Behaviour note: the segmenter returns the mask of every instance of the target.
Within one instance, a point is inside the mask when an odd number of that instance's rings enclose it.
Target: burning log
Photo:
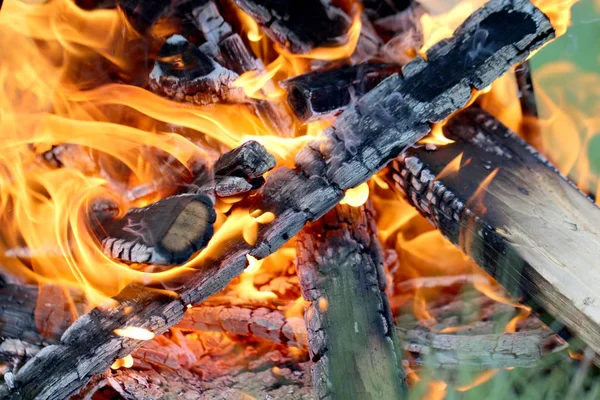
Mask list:
[[[247,254],[260,260],[282,246],[308,222],[322,216],[343,198],[345,190],[364,182],[412,143],[430,131],[429,122],[442,120],[466,104],[471,96],[471,87],[482,90],[516,63],[524,61],[530,53],[554,37],[554,31],[547,17],[528,1],[492,0],[487,6],[474,13],[456,33],[453,39],[446,40],[429,50],[426,60],[418,58],[404,67],[404,78],[397,76],[390,77],[362,98],[355,107],[343,113],[323,138],[302,150],[296,158],[296,169],[279,168],[270,174],[265,185],[256,197],[258,209],[274,212],[275,220],[260,227],[256,243],[253,247],[241,241],[233,240],[223,244],[218,255],[199,262],[195,269],[179,276],[178,299],[132,286],[119,299],[131,292],[136,293],[116,307],[108,309],[97,308],[76,321],[62,337],[59,345],[47,347],[15,374],[14,387],[0,386],[0,395],[7,399],[64,398],[76,392],[96,374],[104,371],[116,359],[131,353],[141,345],[141,341],[113,335],[114,329],[135,325],[159,334],[182,319],[187,304],[196,304],[225,287],[228,282],[243,271],[247,264]],[[472,51],[481,42],[481,32],[488,33],[484,51]],[[74,360],[78,360],[77,372],[72,369]]]
[[[187,261],[193,253],[206,247],[213,233],[213,224],[216,218],[212,199],[204,194],[184,194],[166,198],[143,208],[132,209],[122,218],[102,221],[96,230],[106,255],[124,261],[157,264],[178,264]]]
[[[225,66],[240,75],[247,72],[254,71],[262,74],[266,73],[264,66],[260,60],[255,58],[245,45],[239,34],[233,32],[232,28],[221,15],[217,6],[214,1],[210,0],[202,4],[198,5],[192,12],[194,24],[203,34],[206,39],[215,49],[215,57],[220,58]],[[275,101],[263,100],[254,100],[253,105],[257,114],[266,125],[282,136],[291,136],[293,132],[293,122],[287,110]],[[265,83],[262,91],[271,89],[275,86],[271,80]]]
[[[288,103],[296,115],[305,122],[309,122],[333,116],[341,111],[355,99],[359,98],[379,84],[384,79],[394,74],[401,72],[401,66],[390,64],[384,64],[367,63],[351,66],[345,66],[325,71],[317,71],[297,76],[280,83],[288,91]]]
[[[132,209],[122,219],[112,218],[102,220],[96,229],[106,255],[127,262],[174,265],[188,261],[192,254],[206,247],[213,234],[213,224],[216,218],[213,201],[209,196],[215,194],[220,197],[238,195],[260,187],[264,182],[262,175],[275,167],[276,161],[260,143],[253,141],[249,141],[220,157],[214,165],[214,181],[201,173],[192,184],[197,193],[178,195],[164,199],[143,208]]]
[[[596,239],[600,233],[600,211],[589,199],[534,150],[485,111],[473,106],[451,120],[445,127],[445,135],[456,142],[432,150],[419,146],[409,149],[404,156],[395,161],[390,169],[390,177],[396,188],[406,193],[409,201],[453,242],[503,285],[515,297],[523,296],[526,302],[546,312],[542,319],[549,323],[555,320],[567,328],[558,332],[568,340],[572,332],[596,351],[600,353],[600,320],[597,307],[600,302],[595,285],[600,278],[594,259],[600,250]],[[551,326],[558,328],[555,321]]]
[[[274,41],[294,53],[307,53],[314,48],[322,46],[336,46],[343,45],[346,41],[346,36],[351,24],[351,18],[329,0],[278,0],[274,1],[260,0],[235,0],[236,4],[256,21],[267,35]]]
[[[168,39],[159,52],[153,69],[150,74],[149,86],[155,93],[166,96],[178,101],[186,101],[201,105],[213,104],[218,102],[233,103],[246,101],[247,99],[242,89],[232,85],[240,76],[236,73],[223,67],[206,55],[199,48],[188,42],[182,35],[173,35]]]
[[[369,207],[353,208],[347,205],[339,205],[320,220],[307,226],[297,237],[298,269],[303,297],[311,303],[306,310],[305,317],[308,330],[308,346],[313,365],[312,370],[316,396],[320,399],[402,398],[406,397],[407,389],[401,359],[400,346],[394,327],[392,315],[385,291],[385,272],[383,268],[383,255],[372,213]]]

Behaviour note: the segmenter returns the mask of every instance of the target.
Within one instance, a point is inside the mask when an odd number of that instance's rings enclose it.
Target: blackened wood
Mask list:
[[[361,97],[376,86],[387,77],[401,72],[401,66],[392,64],[365,63],[352,66],[345,66],[324,71],[316,71],[291,78],[281,83],[288,93],[288,103],[296,115],[305,122],[312,121],[329,117],[341,111],[353,101]]]
[[[533,84],[531,66],[528,60],[515,68],[515,74],[519,91],[519,97],[523,115],[536,118],[538,117],[538,111],[534,88]]]
[[[174,99],[178,101],[186,101],[201,105],[205,105],[220,102],[242,102],[247,100],[243,90],[233,85],[234,81],[239,78],[238,74],[220,65],[180,35],[173,35],[168,39],[159,52],[153,69],[150,74],[149,85],[154,92]]]
[[[537,147],[541,146],[541,130],[538,117],[539,117],[534,86],[532,78],[531,64],[527,61],[515,68],[515,75],[519,91],[520,103],[523,116],[519,131],[527,142]]]
[[[374,218],[369,207],[354,208],[347,205],[339,205],[318,221],[308,225],[297,237],[298,271],[304,299],[311,302],[305,311],[310,356],[314,364],[312,370],[317,399],[402,399],[408,396],[402,362],[400,344],[395,332],[392,315],[385,291],[386,280],[381,246],[378,240]]]
[[[429,122],[444,119],[469,101],[472,86],[482,90],[513,65],[526,59],[529,53],[554,37],[554,31],[548,19],[527,0],[492,0],[487,7],[476,12],[456,33],[454,38],[432,47],[428,53],[428,61],[418,59],[404,67],[406,78],[390,77],[362,98],[358,105],[340,115],[333,129],[328,130],[322,139],[305,148],[296,158],[297,169],[280,168],[272,171],[256,199],[258,208],[275,213],[275,221],[260,227],[256,245],[250,246],[243,241],[233,240],[221,245],[218,254],[197,264],[194,270],[180,276],[177,300],[150,296],[106,310],[96,309],[79,319],[63,336],[60,344],[42,351],[15,375],[15,387],[0,386],[0,395],[7,399],[40,399],[65,398],[77,391],[96,374],[106,370],[115,359],[131,353],[141,345],[140,341],[114,336],[112,330],[128,325],[143,327],[159,334],[182,319],[186,304],[196,304],[221,290],[247,266],[247,254],[261,260],[279,248],[299,231],[309,221],[317,219],[337,204],[344,196],[343,190],[362,183],[430,130]],[[464,62],[465,54],[473,47],[474,36],[482,27],[489,31],[488,48],[493,54],[486,52],[477,54],[469,64]],[[73,370],[73,359],[79,359],[77,371]],[[448,64],[441,60],[450,56]]]
[[[317,47],[324,46],[334,46],[344,44],[346,40],[346,36],[351,24],[351,18],[329,0],[235,0],[236,4],[245,12],[249,14],[261,27],[268,36],[277,43],[294,53],[306,53]]]
[[[178,264],[187,261],[193,253],[206,247],[213,233],[213,224],[216,218],[212,200],[206,194],[186,194],[166,198],[143,208],[131,209],[123,218],[103,220],[96,230],[102,245],[105,254],[110,257],[129,262],[159,264]]]
[[[366,13],[371,20],[375,20],[392,15],[396,14],[408,8],[412,4],[413,0],[361,0],[363,5]]]
[[[217,6],[214,1],[210,0],[200,4],[192,11],[194,23],[208,41],[214,44],[215,49],[218,49],[218,57],[222,60],[225,67],[240,75],[247,72],[255,71],[259,73],[266,73],[265,68],[261,60],[257,59],[248,49],[239,34],[233,32],[232,28],[229,24],[221,15]],[[265,126],[280,136],[293,136],[293,122],[287,110],[278,100],[265,100],[257,99],[250,104]],[[262,93],[274,89],[274,84],[271,80],[264,83]]]
[[[272,169],[276,166],[276,161],[274,157],[268,153],[264,146],[255,141],[248,141],[235,149],[225,154],[218,159],[214,165],[215,175],[220,176],[239,176],[251,180],[260,177]]]
[[[596,266],[600,248],[597,239],[600,235],[600,209],[593,203],[531,147],[482,109],[473,106],[451,120],[445,127],[445,135],[456,142],[431,151],[419,146],[409,149],[404,156],[393,163],[390,169],[395,186],[405,191],[409,200],[453,242],[503,285],[513,296],[522,297],[537,310],[542,311],[542,319],[567,339],[574,334],[594,350],[600,353],[600,299],[596,285],[600,278],[600,271]],[[463,164],[458,172],[446,172],[439,180],[435,177],[460,155]]]

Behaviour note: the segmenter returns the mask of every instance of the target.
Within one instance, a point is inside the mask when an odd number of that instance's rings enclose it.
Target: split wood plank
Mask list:
[[[444,128],[445,135],[456,142],[432,150],[422,146],[412,147],[390,166],[391,182],[407,194],[409,201],[453,242],[503,285],[511,295],[521,298],[542,314],[542,320],[567,339],[575,335],[600,354],[600,296],[597,289],[600,276],[597,258],[600,253],[600,209],[530,146],[481,108],[473,106],[453,118]]]

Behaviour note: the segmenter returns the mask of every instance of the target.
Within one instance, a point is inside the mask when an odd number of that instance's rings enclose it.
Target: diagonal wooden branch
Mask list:
[[[248,253],[260,260],[278,249],[308,222],[318,219],[337,204],[344,196],[344,190],[358,185],[368,179],[408,146],[430,131],[430,122],[443,120],[468,102],[473,88],[483,89],[515,64],[524,61],[530,53],[554,37],[554,31],[547,17],[527,0],[493,0],[485,7],[475,12],[455,33],[454,37],[431,48],[426,59],[418,58],[404,67],[404,77],[396,76],[389,78],[360,100],[356,106],[342,114],[322,138],[303,149],[296,158],[296,169],[280,168],[270,174],[265,185],[255,199],[258,208],[275,213],[275,220],[259,229],[256,245],[250,246],[242,241],[229,241],[221,247],[219,252],[199,261],[193,270],[179,276],[177,282],[168,282],[169,287],[177,287],[177,297],[134,286],[118,297],[122,304],[111,308],[97,308],[82,317],[62,336],[60,344],[48,347],[27,363],[15,376],[14,387],[0,386],[0,397],[7,399],[51,399],[64,398],[76,392],[96,374],[104,371],[115,359],[129,354],[141,345],[139,340],[115,336],[114,329],[129,326],[143,327],[159,335],[182,319],[187,304],[197,304],[220,290],[246,267]],[[473,46],[482,28],[489,32],[485,52],[472,52]]]
[[[600,354],[600,299],[596,285],[600,280],[600,273],[596,259],[600,249],[597,239],[600,235],[600,209],[532,148],[480,107],[473,107],[461,112],[445,126],[446,135],[456,141],[432,151],[418,146],[409,149],[404,156],[393,162],[390,168],[391,180],[397,189],[406,192],[408,200],[453,242],[503,285],[514,297],[521,297],[543,314],[541,319],[568,340],[573,333]]]

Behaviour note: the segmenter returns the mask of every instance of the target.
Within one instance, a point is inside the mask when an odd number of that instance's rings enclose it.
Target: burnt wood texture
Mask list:
[[[312,303],[305,310],[309,353],[313,362],[312,371],[316,398],[321,399],[406,399],[408,394],[402,363],[402,354],[385,288],[386,282],[382,250],[370,206],[355,208],[348,205],[339,205],[318,221],[307,225],[297,238],[298,272],[304,299]]]
[[[234,86],[234,81],[240,77],[237,73],[222,66],[206,54],[200,49],[189,42],[181,35],[170,36],[159,52],[149,78],[149,86],[155,93],[181,101],[191,102],[200,105],[206,105],[220,102],[229,103],[235,103],[248,101],[242,89]]]
[[[346,40],[345,36],[351,25],[351,18],[339,8],[332,4],[332,0],[235,0],[235,3],[255,20],[272,40],[294,53],[306,53],[317,47],[324,46],[338,46],[344,44]]]
[[[169,197],[161,200],[146,207],[131,209],[123,218],[103,220],[96,230],[101,241],[103,249],[106,255],[123,261],[156,264],[179,264],[189,260],[193,253],[206,247],[213,233],[213,225],[216,219],[216,214],[213,207],[213,200],[205,194],[185,194]]]
[[[444,128],[445,135],[456,142],[432,150],[416,145],[390,165],[390,178],[396,188],[405,192],[409,201],[453,242],[502,284],[511,294],[524,300],[542,313],[541,318],[568,340],[573,333],[596,352],[600,352],[600,299],[596,283],[600,281],[600,271],[597,267],[597,257],[600,252],[600,209],[531,147],[481,108],[474,106],[458,114]]]
[[[345,66],[324,71],[316,71],[294,77],[280,83],[286,90],[288,103],[296,115],[305,122],[328,118],[339,112],[372,89],[387,77],[401,72],[401,66],[392,64],[365,63],[351,66]]]
[[[172,284],[177,287],[177,298],[139,288],[121,304],[112,308],[97,308],[77,320],[62,337],[60,344],[46,348],[15,374],[12,387],[0,386],[0,396],[7,399],[48,399],[63,398],[75,393],[96,374],[105,371],[114,360],[131,353],[143,343],[138,340],[113,335],[113,329],[129,326],[143,327],[159,334],[180,321],[188,304],[197,304],[223,288],[247,266],[247,254],[262,259],[276,250],[302,229],[305,224],[321,217],[344,197],[344,190],[364,182],[410,145],[430,131],[430,122],[443,120],[470,100],[472,88],[483,89],[515,64],[524,61],[530,53],[555,37],[554,31],[547,17],[527,0],[492,0],[487,6],[475,12],[455,33],[454,37],[431,48],[426,60],[419,58],[404,66],[404,77],[392,76],[366,95],[353,107],[342,114],[322,138],[305,147],[296,157],[296,169],[278,168],[269,175],[265,185],[256,196],[257,208],[275,213],[275,220],[260,227],[256,244],[252,247],[241,240],[232,240],[221,246],[218,254],[203,260]],[[485,42],[486,51],[472,51],[480,48],[482,28],[488,32]],[[73,370],[74,360],[78,360],[77,369]]]

